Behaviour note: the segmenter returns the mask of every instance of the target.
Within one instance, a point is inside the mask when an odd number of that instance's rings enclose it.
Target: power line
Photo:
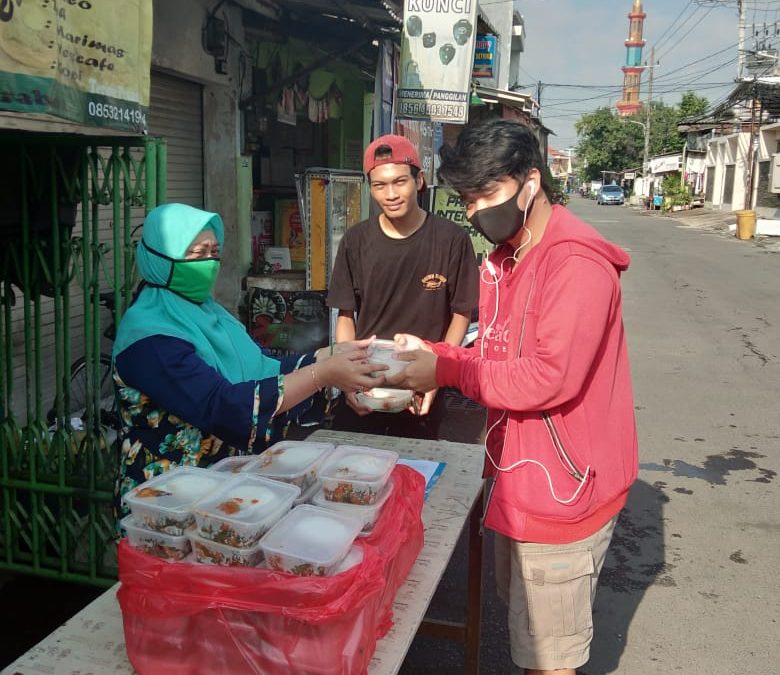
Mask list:
[[[663,52],[663,54],[659,56],[659,60],[661,59],[675,49],[692,31],[698,27],[698,24],[693,24],[687,32],[674,43],[674,45]],[[713,8],[710,8],[705,14],[702,18],[702,22],[709,14]]]
[[[680,18],[685,12],[692,4],[692,0],[689,0],[687,4],[683,8],[680,13],[672,22],[655,42],[657,47],[658,46],[663,43],[663,39],[669,31],[677,22]]]

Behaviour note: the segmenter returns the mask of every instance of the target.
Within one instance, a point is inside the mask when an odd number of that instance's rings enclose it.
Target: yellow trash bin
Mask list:
[[[747,240],[754,237],[756,228],[756,213],[752,210],[740,210],[736,212],[737,219],[736,230],[736,237],[741,240]]]

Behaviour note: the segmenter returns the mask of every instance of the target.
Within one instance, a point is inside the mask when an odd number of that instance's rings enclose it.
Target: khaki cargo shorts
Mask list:
[[[583,540],[563,545],[521,543],[495,532],[496,583],[498,595],[508,606],[508,622],[512,660],[520,668],[548,670],[580,667],[588,661],[590,645],[593,633],[592,610],[598,579],[617,519],[616,515],[595,534]]]

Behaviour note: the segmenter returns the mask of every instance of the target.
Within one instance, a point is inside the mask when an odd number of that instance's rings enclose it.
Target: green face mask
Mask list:
[[[214,285],[220,269],[220,258],[209,258],[194,260],[178,260],[172,262],[172,272],[167,287],[172,291],[196,303],[202,303],[208,298]]]

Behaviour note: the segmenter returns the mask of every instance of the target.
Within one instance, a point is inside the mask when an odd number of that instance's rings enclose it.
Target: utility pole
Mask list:
[[[737,0],[739,16],[738,29],[738,59],[737,64],[738,70],[737,77],[738,81],[742,81],[744,74],[745,50],[745,35],[746,31],[745,14],[745,4],[744,0]]]
[[[645,135],[644,139],[643,162],[643,171],[646,177],[648,169],[649,149],[651,122],[651,107],[655,59],[654,57],[655,47],[651,47],[650,65],[646,67],[649,69],[648,90],[648,94],[646,108]]]

